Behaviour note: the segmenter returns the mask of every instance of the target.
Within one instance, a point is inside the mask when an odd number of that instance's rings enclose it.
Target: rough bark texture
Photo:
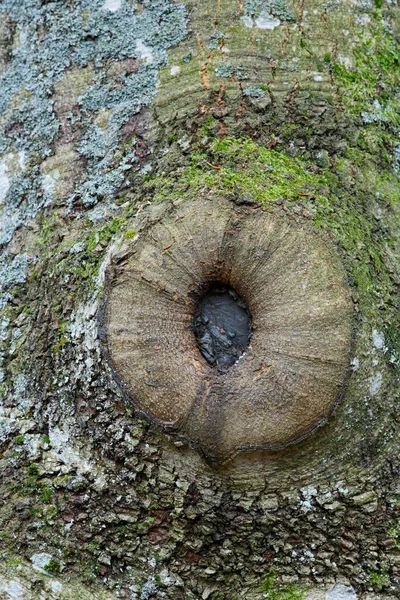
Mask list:
[[[204,2],[97,0],[54,2],[3,0],[0,4],[0,186],[1,211],[0,305],[1,379],[0,420],[0,598],[118,598],[223,599],[326,600],[399,597],[400,562],[399,401],[400,338],[399,334],[400,120],[399,6],[390,0],[299,0],[219,0]],[[252,207],[275,218],[279,215],[327,240],[346,275],[354,304],[355,336],[351,376],[344,397],[327,424],[302,442],[282,450],[240,454],[224,465],[210,467],[196,450],[182,440],[158,430],[134,410],[101,351],[98,322],[106,272],[112,261],[132,246],[148,207],[159,211],[160,223],[171,208],[201,199]]]

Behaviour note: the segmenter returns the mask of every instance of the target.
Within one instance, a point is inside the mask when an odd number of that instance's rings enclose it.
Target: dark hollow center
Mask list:
[[[246,303],[231,287],[217,282],[212,282],[207,286],[207,290],[200,298],[193,320],[192,328],[201,353],[210,365],[223,369],[230,367],[237,361],[249,344],[252,328],[252,319]]]

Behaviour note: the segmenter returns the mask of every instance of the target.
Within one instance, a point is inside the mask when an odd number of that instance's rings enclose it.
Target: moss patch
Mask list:
[[[346,107],[356,115],[365,110],[375,99],[379,99],[382,106],[382,116],[400,124],[399,101],[396,97],[396,91],[400,83],[400,60],[399,45],[395,38],[383,25],[381,13],[375,12],[373,21],[365,34],[361,34],[361,41],[354,50],[354,64],[351,68],[337,62],[333,66],[333,71],[337,80],[345,88],[347,93],[343,97],[343,101]]]
[[[270,573],[264,577],[260,586],[261,590],[269,600],[304,600],[306,593],[306,588],[291,584],[287,585],[280,585],[277,583],[274,571],[270,571]]]
[[[375,156],[376,162],[382,161],[386,166],[393,165],[393,152],[399,141],[400,111],[400,99],[398,93],[400,82],[400,44],[384,22],[381,10],[377,10],[373,13],[371,22],[366,30],[360,30],[359,35],[360,40],[353,50],[353,65],[336,62],[332,63],[332,72],[341,92],[341,101],[347,113],[352,117],[361,119],[363,127],[359,133],[357,141],[360,148]]]
[[[388,267],[389,255],[398,242],[396,238],[386,226],[380,226],[376,218],[376,211],[381,214],[397,210],[400,192],[396,177],[387,173],[383,174],[369,164],[363,164],[360,156],[354,150],[354,157],[358,160],[351,163],[346,159],[338,159],[328,168],[318,168],[309,161],[292,157],[286,152],[262,146],[248,138],[237,139],[227,138],[213,140],[209,146],[198,144],[190,158],[189,164],[173,175],[160,175],[144,181],[156,202],[198,195],[208,190],[219,195],[228,195],[237,202],[254,202],[269,209],[284,208],[292,215],[300,214],[312,220],[317,228],[328,231],[338,245],[342,248],[344,261],[349,273],[349,283],[353,285],[359,308],[365,318],[382,324],[388,331],[388,337],[392,342],[392,362],[398,359],[400,348],[397,344],[395,332],[398,326],[398,314],[396,306],[395,276]]]

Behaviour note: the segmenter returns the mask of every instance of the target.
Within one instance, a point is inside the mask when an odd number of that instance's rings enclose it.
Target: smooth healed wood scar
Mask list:
[[[211,462],[224,462],[239,452],[257,449],[276,450],[300,441],[326,423],[343,394],[349,377],[353,331],[353,304],[339,256],[331,243],[298,217],[295,222],[282,214],[271,214],[259,208],[238,206],[225,198],[187,201],[166,210],[161,219],[147,218],[136,241],[129,242],[134,251],[116,268],[108,269],[104,305],[104,351],[116,377],[133,405],[159,427],[178,433],[187,439]],[[220,353],[235,337],[244,333],[220,322],[204,326],[210,316],[202,311],[203,292],[212,286],[228,286],[242,303],[252,320],[234,359]]]

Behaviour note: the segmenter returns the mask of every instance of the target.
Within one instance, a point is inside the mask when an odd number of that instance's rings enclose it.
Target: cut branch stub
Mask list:
[[[144,224],[125,258],[114,262],[107,273],[103,321],[104,350],[117,378],[135,407],[158,425],[169,431],[175,430],[192,442],[211,461],[224,461],[239,452],[256,449],[275,450],[301,440],[326,422],[343,394],[350,370],[353,323],[353,304],[347,285],[346,275],[334,245],[315,231],[309,223],[251,208],[239,208],[226,199],[189,201],[165,210],[162,217]],[[193,323],[204,289],[215,282],[233,289],[246,303],[252,318],[252,331],[249,344],[237,361],[225,369],[216,368],[202,355],[193,330]]]
[[[252,321],[250,313],[245,303],[232,288],[218,282],[206,283],[204,295],[200,295],[193,321],[193,330],[201,353],[208,362],[222,371],[234,365],[242,355],[249,344],[252,327]]]

